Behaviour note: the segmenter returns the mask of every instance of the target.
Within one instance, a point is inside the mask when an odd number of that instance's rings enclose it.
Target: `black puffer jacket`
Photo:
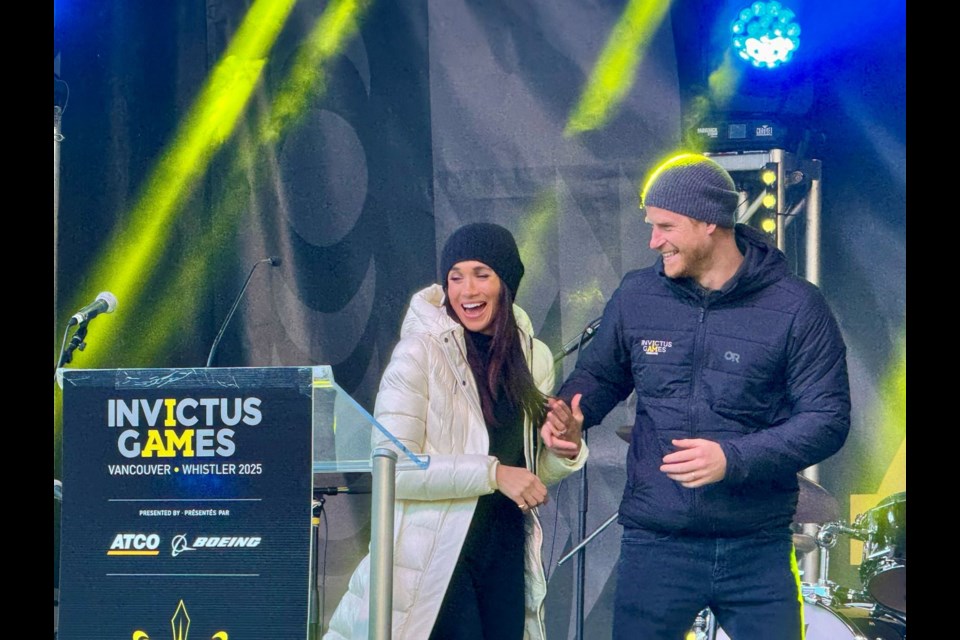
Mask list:
[[[575,369],[557,394],[568,401],[579,392],[586,426],[598,424],[614,406],[636,390],[637,408],[627,467],[627,481],[620,509],[621,525],[698,535],[726,536],[784,528],[791,523],[798,495],[797,472],[834,454],[844,444],[850,425],[850,400],[845,346],[837,323],[818,288],[789,272],[785,256],[752,227],[737,225],[737,242],[745,256],[743,265],[723,290],[706,293],[692,280],[665,277],[661,258],[654,266],[628,273],[606,306],[596,338],[582,350]],[[671,439],[704,438],[720,442],[727,459],[726,475],[722,482],[687,490],[659,470],[663,456],[674,450]]]

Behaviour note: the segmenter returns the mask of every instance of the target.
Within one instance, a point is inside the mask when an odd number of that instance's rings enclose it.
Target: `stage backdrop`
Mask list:
[[[249,275],[249,287],[212,358],[214,366],[332,365],[337,381],[369,410],[411,294],[437,279],[436,258],[447,236],[462,223],[491,220],[509,227],[518,238],[527,271],[517,296],[540,336],[556,352],[596,317],[626,271],[652,264],[648,230],[637,210],[639,180],[681,142],[691,99],[690,59],[698,50],[681,30],[695,11],[716,12],[721,3],[684,3],[682,16],[652,2],[410,0],[405,2],[239,1],[140,3],[89,0],[55,7],[55,70],[69,87],[59,162],[55,162],[55,353],[69,316],[106,289],[118,296],[118,309],[91,322],[87,345],[68,366],[91,368],[204,366],[219,329]],[[905,9],[900,2],[855,3],[812,29],[818,69],[807,115],[816,143],[807,150],[823,163],[822,289],[836,311],[848,346],[855,422],[845,449],[820,466],[820,483],[838,499],[846,521],[905,487]],[[577,541],[579,474],[551,489],[551,503],[543,509],[549,577],[548,632],[553,638],[574,637],[575,563],[555,564]],[[324,620],[328,619],[369,540],[369,497],[337,495],[326,499],[320,566]],[[629,400],[590,433],[588,533],[615,513],[624,481],[625,443],[615,431],[633,420]],[[608,637],[620,527],[614,523],[586,547],[585,637]],[[831,579],[858,589],[858,548],[844,539],[831,553]],[[54,473],[59,479],[61,416],[55,408]],[[802,241],[795,232],[787,252],[801,269]],[[572,370],[576,353],[560,361],[558,378]],[[829,3],[805,2],[811,16]],[[359,478],[329,478],[331,486]]]

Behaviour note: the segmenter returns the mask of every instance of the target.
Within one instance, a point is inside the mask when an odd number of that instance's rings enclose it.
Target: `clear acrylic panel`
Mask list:
[[[385,438],[398,454],[397,469],[426,469],[429,463],[429,456],[418,455],[410,451],[368,412],[335,382],[330,365],[313,366],[313,473],[336,472],[370,472],[372,468],[371,456],[376,442],[383,442]]]

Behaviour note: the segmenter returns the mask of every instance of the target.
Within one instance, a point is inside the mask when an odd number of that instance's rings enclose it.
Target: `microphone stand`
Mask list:
[[[89,326],[84,322],[78,325],[76,330],[68,345],[61,350],[61,355],[55,368],[54,376],[56,374],[56,370],[71,362],[73,352],[78,349],[82,351],[86,348],[86,344],[85,340]]]
[[[577,553],[575,568],[575,617],[576,639],[582,640],[584,636],[585,585],[586,559],[582,549],[590,539],[585,540],[587,526],[588,492],[587,463],[580,470],[580,479],[578,509],[578,539],[582,541],[576,548],[558,562],[558,566],[573,554]],[[561,351],[554,359],[555,364],[573,352],[578,351],[595,335],[602,316],[587,325],[580,334],[579,338],[563,346]],[[581,436],[585,445],[588,440],[588,431],[584,429]]]
[[[562,565],[565,561],[577,554],[578,551],[584,547],[595,537],[616,520],[619,514],[618,512],[614,512],[602,525],[592,532],[589,536],[585,538],[569,552],[557,562],[558,566]]]
[[[578,337],[563,345],[560,352],[554,357],[554,364],[558,363],[568,355],[582,348],[588,341],[594,337],[602,319],[602,316],[593,321],[585,327]]]
[[[585,586],[586,566],[586,559],[585,552],[581,550],[578,553],[575,566],[576,570],[575,597],[575,618],[576,638],[580,640],[584,639]],[[578,520],[578,539],[584,540],[587,528],[588,494],[588,486],[587,467],[585,463],[581,470],[581,479],[579,493]],[[588,432],[584,430],[582,434],[582,440],[586,445]]]
[[[219,344],[230,321],[235,313],[240,302],[249,284],[255,270],[261,264],[267,262],[274,266],[280,263],[278,258],[270,257],[255,262],[250,271],[241,289],[227,315],[213,343],[206,362],[206,367],[210,367]]]
[[[308,640],[316,640],[320,638],[323,621],[320,616],[319,609],[320,600],[318,583],[319,569],[319,525],[321,517],[325,517],[324,511],[325,497],[321,494],[315,495],[312,507],[311,530],[311,549],[314,559],[310,566],[310,591],[308,625]]]

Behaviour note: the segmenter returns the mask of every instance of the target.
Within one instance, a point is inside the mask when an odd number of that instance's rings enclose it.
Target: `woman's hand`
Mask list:
[[[574,458],[579,454],[582,436],[582,428],[584,417],[579,407],[582,394],[573,395],[571,406],[567,405],[561,398],[547,398],[548,411],[545,421],[541,429],[541,436],[546,447],[557,456],[569,458]]]
[[[508,466],[501,464],[497,466],[496,477],[499,491],[512,500],[523,512],[546,503],[548,497],[548,491],[543,482],[535,475],[525,468],[521,467]]]

